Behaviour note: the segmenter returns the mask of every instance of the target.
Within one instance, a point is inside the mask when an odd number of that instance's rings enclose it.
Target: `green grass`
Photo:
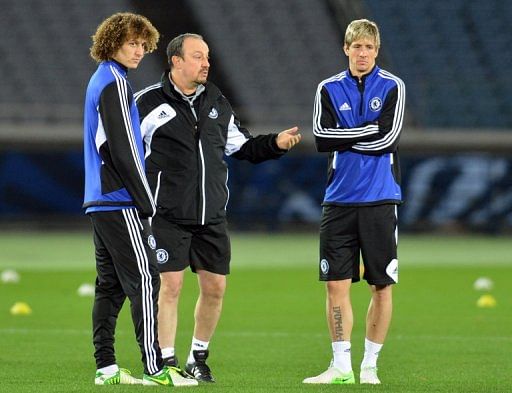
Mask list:
[[[400,284],[395,287],[393,322],[379,361],[382,386],[305,386],[301,384],[303,378],[323,371],[330,360],[330,345],[324,315],[324,286],[317,281],[317,239],[315,234],[285,235],[248,235],[234,234],[233,239],[233,262],[221,320],[211,345],[210,363],[218,381],[215,385],[201,386],[194,391],[241,392],[332,392],[336,391],[379,392],[508,392],[512,385],[512,369],[510,358],[512,347],[512,298],[510,294],[512,263],[510,240],[505,238],[465,237],[403,236],[400,240]],[[0,238],[0,270],[15,268],[21,273],[19,284],[0,284],[0,392],[97,392],[101,390],[133,392],[164,389],[141,387],[96,387],[92,384],[95,367],[92,354],[91,319],[92,298],[78,296],[75,291],[83,283],[92,283],[95,277],[91,234],[1,233]],[[189,348],[193,323],[192,312],[197,293],[194,275],[188,272],[179,309],[178,354],[184,361]],[[141,374],[141,363],[127,307],[124,307],[118,323],[116,348],[119,364]],[[355,322],[352,340],[354,370],[358,372],[364,337],[364,317],[369,297],[366,285],[359,283],[353,287]],[[497,300],[497,307],[488,309],[477,308],[475,302],[482,293],[474,290],[471,284],[480,276],[490,277],[495,284],[492,294]],[[11,316],[8,309],[17,301],[27,302],[34,310],[30,316]]]

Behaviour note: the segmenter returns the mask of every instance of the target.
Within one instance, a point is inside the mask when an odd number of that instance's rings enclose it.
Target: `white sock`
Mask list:
[[[333,357],[333,363],[332,365],[340,370],[344,373],[348,373],[348,372],[352,371],[351,356],[351,341],[337,341],[332,343]]]
[[[109,375],[117,373],[118,370],[119,372],[119,368],[117,364],[116,364],[105,367],[101,368],[102,369],[97,369],[97,372],[102,372],[100,373],[105,374]]]
[[[377,362],[379,354],[383,344],[379,344],[371,341],[365,338],[365,348],[364,357],[361,366],[361,368],[373,367],[377,367]]]
[[[169,358],[175,355],[175,348],[173,347],[166,347],[161,349],[162,357],[163,358]]]
[[[191,348],[187,361],[187,363],[191,363],[195,361],[194,357],[193,356],[193,351],[196,350],[207,350],[208,348],[209,342],[199,340],[194,337],[193,337],[192,341]]]

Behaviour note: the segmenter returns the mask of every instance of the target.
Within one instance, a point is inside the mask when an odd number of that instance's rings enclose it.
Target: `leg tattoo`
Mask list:
[[[334,333],[336,341],[342,341],[343,337],[343,331],[342,320],[341,307],[339,306],[335,306],[337,307],[333,307],[334,328]]]

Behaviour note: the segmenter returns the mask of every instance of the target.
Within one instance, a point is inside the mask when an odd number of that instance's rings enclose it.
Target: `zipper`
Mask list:
[[[363,79],[358,79],[358,89],[360,93],[360,102],[359,115],[362,116],[363,114],[363,108],[364,90],[364,86]]]
[[[159,171],[158,173],[157,180],[157,184],[154,197],[155,206],[157,206],[158,197],[160,188],[161,178],[162,171]]]
[[[196,120],[196,124],[194,126],[194,131],[197,141],[198,148],[199,152],[200,168],[200,196],[200,207],[199,216],[201,217],[200,222],[201,226],[205,224],[206,207],[205,182],[205,166],[203,150],[198,129],[198,124],[199,122],[197,114],[193,105],[193,102],[189,101],[190,108],[193,115]]]
[[[226,168],[226,177],[225,186],[227,194],[226,202],[224,208],[225,212],[227,210],[227,206],[229,201],[230,194],[228,185],[229,175],[229,170],[230,169]]]
[[[205,213],[206,209],[205,192],[205,168],[203,151],[201,141],[198,137],[198,144],[200,156],[201,168],[202,177],[201,181],[202,205],[201,221],[201,225],[205,225]]]

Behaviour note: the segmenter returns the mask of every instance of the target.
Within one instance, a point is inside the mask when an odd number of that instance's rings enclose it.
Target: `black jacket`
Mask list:
[[[281,157],[286,151],[279,149],[276,144],[276,134],[261,135],[253,138],[246,129],[242,128],[228,101],[216,86],[209,82],[204,85],[200,85],[193,96],[184,96],[170,81],[166,70],[160,83],[148,87],[135,95],[136,103],[140,114],[141,130],[144,140],[147,176],[157,204],[157,214],[164,216],[168,220],[182,224],[206,224],[220,222],[225,219],[229,193],[227,188],[228,172],[227,165],[223,158],[224,154],[255,163]]]

